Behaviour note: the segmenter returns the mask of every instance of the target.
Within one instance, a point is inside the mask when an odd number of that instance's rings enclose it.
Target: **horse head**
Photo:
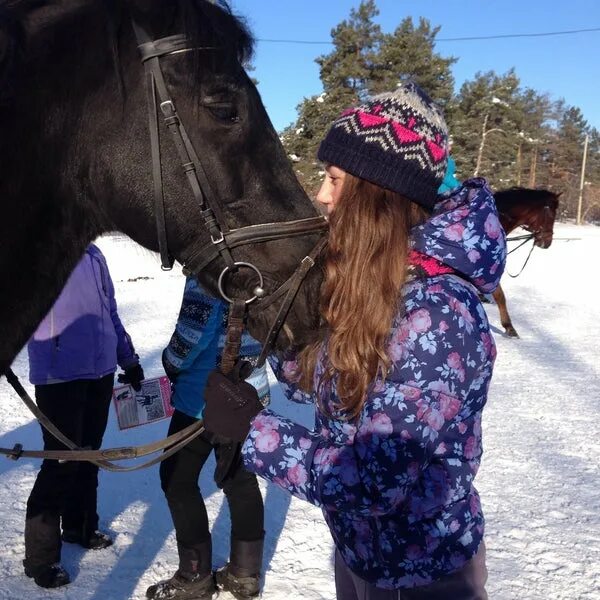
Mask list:
[[[551,245],[553,236],[553,228],[558,206],[560,193],[556,193],[542,189],[530,189],[517,187],[496,191],[494,195],[501,223],[507,233],[520,226],[530,232],[536,246],[545,249]]]
[[[150,40],[172,40],[172,36],[183,36],[183,46],[160,57],[160,69],[170,98],[175,103],[180,120],[185,127],[193,151],[204,197],[218,224],[217,231],[211,231],[182,172],[181,159],[170,140],[170,157],[164,154],[163,166],[172,170],[170,195],[173,200],[165,202],[165,222],[173,253],[190,270],[196,272],[202,283],[215,294],[225,292],[228,297],[251,298],[261,275],[264,282],[262,286],[266,299],[292,275],[304,257],[310,253],[318,238],[314,229],[295,239],[268,239],[268,226],[253,238],[252,227],[270,224],[277,230],[277,224],[300,221],[318,219],[316,210],[298,183],[278,137],[266,113],[255,86],[242,66],[251,56],[253,39],[242,21],[233,16],[224,3],[220,5],[204,0],[194,0],[170,6],[160,0],[131,0],[128,4],[131,18]],[[318,277],[313,276],[294,306],[285,330],[295,342],[302,342],[307,323],[316,324]],[[249,234],[249,242],[231,249],[233,261],[252,267],[228,271],[224,279],[224,256],[215,255],[215,239],[229,238],[222,230],[244,231]],[[277,306],[259,301],[249,305],[251,327],[261,339]],[[148,135],[141,138],[148,154]]]
[[[19,30],[24,32],[23,63],[11,66],[10,92],[11,106],[0,114],[0,160],[10,177],[0,181],[0,193],[7,211],[6,238],[13,255],[25,254],[32,282],[22,293],[35,297],[35,288],[46,290],[31,306],[13,298],[5,303],[21,310],[19,339],[8,352],[15,353],[50,306],[87,244],[104,231],[120,230],[145,247],[158,251],[161,234],[165,253],[187,266],[214,295],[219,294],[219,278],[230,263],[248,263],[254,268],[230,268],[220,287],[230,297],[251,298],[260,282],[267,298],[287,280],[322,236],[322,222],[315,226],[317,211],[300,186],[255,87],[242,66],[251,57],[253,40],[243,21],[232,14],[225,4],[201,0],[170,2],[159,0],[60,0],[39,2],[24,0],[15,3],[25,15]],[[306,331],[317,324],[319,272],[313,272],[299,293],[286,324],[284,343],[303,343]],[[278,304],[257,301],[249,305],[249,327],[254,336],[263,339]],[[191,149],[185,161],[173,137],[173,109]],[[159,160],[151,152],[149,124],[157,118]],[[300,225],[284,228],[294,238],[260,225],[300,221]],[[15,275],[19,268],[5,255],[2,277]],[[228,256],[218,235],[236,232]],[[149,62],[159,63],[161,81],[146,67]],[[190,181],[190,170],[199,173],[200,193]],[[146,41],[154,42],[157,49],[139,51]],[[156,102],[156,113],[146,105]],[[162,207],[156,202],[161,188]],[[312,224],[303,230],[304,219]],[[24,201],[25,212],[17,208]]]
[[[549,191],[543,190],[546,194],[543,200],[543,204],[532,215],[530,222],[524,226],[533,234],[534,244],[543,249],[549,248],[552,243],[553,237],[553,228],[556,216],[559,200],[560,193],[557,194]]]

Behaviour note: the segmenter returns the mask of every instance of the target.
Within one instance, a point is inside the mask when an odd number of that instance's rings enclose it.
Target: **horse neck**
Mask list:
[[[13,79],[14,93],[6,106],[0,107],[0,125],[2,132],[0,144],[0,156],[9,163],[23,162],[21,157],[25,153],[38,163],[28,166],[35,168],[37,177],[43,176],[44,161],[70,150],[74,159],[81,148],[75,148],[82,122],[86,119],[89,99],[111,74],[110,52],[108,48],[101,12],[93,9],[93,5],[86,9],[81,6],[59,18],[56,13],[59,9],[53,5],[41,10],[32,12],[27,30],[26,54],[16,68]],[[20,152],[18,157],[14,156],[14,146],[18,143]],[[76,0],[72,4],[77,8]]]
[[[65,24],[53,32],[56,38],[43,53],[45,32],[32,33],[30,54],[26,55],[15,80],[14,93],[9,105],[0,106],[0,162],[4,174],[0,179],[0,194],[3,217],[0,221],[0,238],[6,251],[0,255],[0,279],[10,287],[10,294],[0,294],[0,331],[10,332],[9,336],[0,336],[0,372],[9,364],[52,304],[88,243],[107,228],[107,221],[98,205],[87,192],[86,175],[90,160],[81,141],[83,123],[94,116],[86,114],[90,98],[111,74],[110,58],[103,64],[98,61],[98,44],[102,43],[103,29],[96,20],[92,30],[69,36],[79,38],[80,44],[66,38]]]

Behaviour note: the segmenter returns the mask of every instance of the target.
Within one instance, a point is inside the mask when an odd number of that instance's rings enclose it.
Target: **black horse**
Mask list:
[[[193,0],[0,0],[0,255],[0,374],[7,368],[53,302],[89,242],[104,232],[120,230],[150,250],[159,250],[156,221],[166,232],[168,250],[181,264],[192,261],[203,285],[217,295],[217,278],[226,264],[219,254],[206,264],[198,260],[198,247],[219,248],[219,232],[264,223],[307,219],[313,224],[316,211],[298,183],[255,87],[241,66],[251,56],[253,40],[243,21],[233,16],[225,3]],[[299,237],[280,239],[251,233],[255,242],[232,249],[233,260],[253,263],[264,276],[264,288],[268,296],[291,275],[320,238],[313,225]],[[161,157],[164,198],[164,221],[155,207],[148,115],[149,79],[138,48],[140,33],[150,39],[168,38],[156,44],[169,102],[157,92]],[[203,195],[212,197],[219,228],[208,212],[203,212],[188,183],[189,164],[184,165],[163,116],[175,107],[197,155],[193,163],[206,174]],[[306,329],[317,322],[318,273],[299,293],[286,324],[283,343],[301,342]],[[244,268],[228,274],[226,286],[229,295],[249,297],[257,284],[256,271]],[[255,336],[263,339],[278,302],[262,310],[258,301],[250,307],[249,327]],[[212,245],[207,225],[212,225]]]
[[[518,227],[522,227],[529,232],[534,245],[544,249],[550,248],[553,237],[553,229],[559,202],[560,193],[556,193],[543,189],[531,189],[519,187],[515,187],[495,192],[494,196],[501,223],[507,235]],[[517,332],[512,323],[507,307],[505,293],[500,285],[492,294],[499,310],[502,324],[507,335],[511,337],[519,337]]]

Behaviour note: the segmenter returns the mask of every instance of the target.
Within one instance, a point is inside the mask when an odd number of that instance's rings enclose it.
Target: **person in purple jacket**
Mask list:
[[[242,451],[246,468],[321,508],[335,542],[335,581],[338,600],[483,600],[487,598],[483,514],[474,482],[482,454],[481,420],[497,351],[479,295],[496,289],[506,260],[506,244],[491,192],[483,178],[469,180],[451,194],[437,196],[447,163],[447,129],[441,110],[412,82],[344,112],[331,127],[318,151],[327,171],[317,199],[329,212],[330,230],[321,295],[322,328],[318,339],[295,358],[275,356],[270,361],[290,398],[316,403],[316,424],[311,430],[265,409],[246,425],[248,432]],[[218,433],[240,412],[233,402],[213,403],[207,394],[205,428]]]
[[[79,446],[99,449],[107,423],[115,373],[118,364],[124,371],[118,380],[140,390],[144,374],[131,340],[119,318],[113,285],[105,258],[97,246],[91,244],[69,278],[55,304],[40,324],[28,344],[30,382],[35,385],[36,402],[45,415],[70,439]],[[25,574],[42,587],[51,588],[69,584],[69,574],[60,566],[62,518],[62,540],[91,549],[103,549],[113,544],[111,538],[98,530],[97,499],[98,467],[88,462],[62,462],[44,459],[28,500],[25,527]],[[65,447],[42,427],[45,450],[61,450]]]

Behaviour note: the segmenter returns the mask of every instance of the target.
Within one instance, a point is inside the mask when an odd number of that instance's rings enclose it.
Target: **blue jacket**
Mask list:
[[[393,365],[385,379],[375,382],[356,421],[345,421],[335,407],[335,380],[322,391],[321,401],[331,416],[317,408],[313,431],[266,410],[258,414],[243,447],[245,468],[274,482],[295,495],[321,507],[337,547],[349,568],[361,578],[386,590],[423,586],[460,568],[476,553],[485,529],[479,498],[473,482],[481,460],[481,414],[486,401],[496,352],[488,321],[477,294],[495,289],[503,271],[506,255],[505,235],[499,222],[492,194],[483,179],[474,179],[437,205],[433,217],[411,233],[412,246],[422,262],[433,262],[438,266],[433,275],[411,277],[401,292],[403,306],[392,323],[387,351]],[[295,363],[274,358],[271,363],[289,398],[314,402],[315,398],[294,386]],[[315,387],[324,370],[322,355],[315,374]]]
[[[28,343],[30,383],[37,385],[69,381],[79,379],[96,379],[115,372],[118,363],[123,369],[140,362],[132,343],[119,318],[113,285],[105,258],[98,247],[91,243],[70,276],[61,293],[50,311],[42,321]]]
[[[224,302],[205,293],[194,277],[189,277],[186,281],[181,308],[175,330],[168,345],[163,352],[163,365],[167,374],[174,383],[171,403],[176,409],[195,418],[201,418],[204,407],[204,390],[209,373],[219,365],[225,341],[225,331],[228,315],[228,307]],[[261,401],[266,405],[268,401],[269,388],[265,364],[260,369],[256,369],[247,380],[257,389]],[[244,331],[242,339],[241,358],[255,363],[261,351],[261,344]]]

